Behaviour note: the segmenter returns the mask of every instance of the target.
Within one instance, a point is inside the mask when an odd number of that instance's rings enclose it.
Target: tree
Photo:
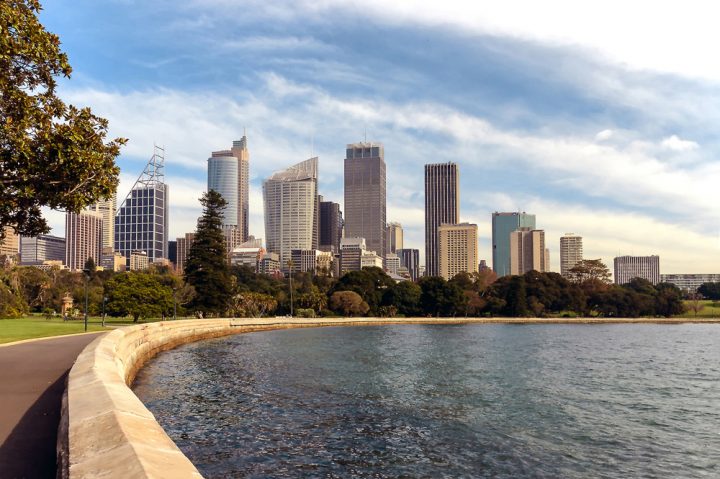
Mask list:
[[[693,312],[695,317],[697,317],[698,313],[704,309],[704,305],[701,300],[703,296],[697,292],[689,294],[688,309]]]
[[[329,306],[332,310],[345,316],[351,316],[362,315],[368,312],[370,308],[366,302],[356,293],[352,291],[335,291],[330,298]]]
[[[385,291],[393,287],[395,283],[381,268],[375,267],[366,267],[359,271],[350,271],[341,277],[334,287],[334,291],[353,291],[359,294],[368,304],[373,314],[377,314]]]
[[[232,312],[234,316],[241,317],[260,317],[266,314],[271,314],[277,307],[277,301],[271,296],[266,294],[250,292],[238,293],[233,297],[232,306]]]
[[[228,309],[233,287],[232,276],[228,265],[225,238],[222,228],[223,220],[223,212],[227,203],[218,192],[211,190],[204,194],[200,201],[203,206],[203,213],[198,222],[194,240],[188,254],[184,271],[186,282],[194,287],[196,294],[195,298],[190,302],[190,308],[209,316],[222,314]]]
[[[705,298],[713,300],[720,300],[720,282],[707,282],[709,283],[704,283],[698,288],[697,292],[701,294]]]
[[[584,283],[588,281],[606,284],[610,284],[610,280],[611,276],[608,267],[599,259],[595,259],[591,260],[581,260],[569,270],[569,280],[576,283]]]
[[[436,276],[422,277],[418,283],[421,288],[420,306],[425,314],[433,316],[454,317],[459,311],[464,314],[467,297],[463,294],[463,290],[455,283],[451,282],[447,282],[444,278]]]
[[[411,281],[402,281],[387,290],[383,296],[382,304],[385,306],[394,306],[401,315],[408,316],[414,316],[420,312],[420,299],[422,291],[419,285]]]
[[[114,163],[125,140],[120,138],[105,143],[108,125],[106,120],[92,114],[90,109],[66,105],[56,94],[56,76],[69,78],[72,70],[65,53],[61,52],[59,38],[44,29],[37,17],[41,9],[39,0],[4,0],[0,5],[0,126],[0,240],[4,235],[4,227],[12,226],[18,234],[33,236],[49,232],[49,228],[39,209],[43,206],[76,212],[87,205],[111,196],[117,188],[119,169]]]
[[[173,308],[172,290],[167,286],[162,285],[155,275],[143,272],[131,272],[117,275],[106,283],[105,290],[108,300],[106,307],[106,311],[110,316],[119,317],[130,315],[136,323],[139,319],[171,315]]]

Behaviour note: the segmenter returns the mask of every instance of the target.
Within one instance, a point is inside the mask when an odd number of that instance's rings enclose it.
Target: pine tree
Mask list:
[[[189,305],[191,310],[202,312],[204,316],[210,316],[221,315],[227,311],[232,292],[232,278],[227,260],[227,253],[224,234],[222,229],[223,213],[227,203],[217,191],[210,190],[199,200],[203,206],[203,213],[198,222],[194,240],[189,250],[184,270],[186,282],[194,287],[197,295]]]

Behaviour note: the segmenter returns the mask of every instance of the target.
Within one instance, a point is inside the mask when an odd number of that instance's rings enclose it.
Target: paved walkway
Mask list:
[[[56,473],[56,445],[62,398],[67,374],[78,355],[86,345],[97,338],[97,334],[85,334],[26,342],[19,344],[0,347],[0,478],[54,478]]]

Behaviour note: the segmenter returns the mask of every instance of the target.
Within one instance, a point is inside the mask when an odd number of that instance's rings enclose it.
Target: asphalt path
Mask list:
[[[75,360],[84,347],[99,336],[96,334],[85,334],[32,341],[0,347],[0,478],[54,478],[56,474],[56,446],[62,399],[67,375]]]

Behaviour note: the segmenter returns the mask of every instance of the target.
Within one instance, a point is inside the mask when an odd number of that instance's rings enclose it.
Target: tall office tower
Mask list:
[[[403,232],[402,225],[397,222],[390,222],[387,226],[387,231],[386,248],[388,254],[393,253],[397,253],[397,250],[403,249]]]
[[[388,253],[385,258],[386,271],[388,274],[397,275],[400,268],[400,260],[399,256],[395,253]]]
[[[102,248],[108,248],[113,249],[114,245],[114,232],[115,218],[117,207],[117,197],[114,193],[112,197],[106,200],[102,200],[86,208],[89,210],[100,214],[103,219],[103,231]]]
[[[615,283],[620,285],[628,283],[634,278],[642,278],[648,280],[654,285],[660,282],[659,256],[653,255],[651,256],[622,256],[614,258],[614,279]]]
[[[187,260],[188,253],[193,242],[194,241],[195,233],[186,233],[184,237],[180,237],[176,238],[177,246],[176,270],[180,273],[184,272],[184,267]]]
[[[510,269],[510,234],[515,231],[521,228],[528,228],[532,230],[536,228],[536,220],[535,215],[517,212],[500,213],[496,212],[492,214],[492,249],[493,269],[499,277],[511,274]]]
[[[239,161],[229,149],[224,151],[215,151],[211,153],[211,157],[207,161],[208,165],[207,170],[207,187],[208,191],[213,190],[220,194],[227,203],[223,213],[223,227],[237,227],[239,219],[239,202],[238,175]]]
[[[363,254],[366,250],[366,242],[364,238],[360,237],[345,237],[341,239],[340,250],[339,273],[341,276],[350,271],[359,271],[361,268]]]
[[[346,156],[344,163],[344,197],[345,219],[345,236],[365,238],[368,250],[373,250],[383,258],[386,251],[385,241],[386,217],[386,165],[384,159],[384,149],[382,143],[362,142],[347,145]]]
[[[340,246],[340,241],[343,236],[343,216],[339,204],[329,201],[319,201],[320,212],[319,217],[319,249],[323,251],[339,252]]]
[[[561,275],[564,277],[569,277],[569,271],[579,262],[583,260],[583,250],[582,237],[571,233],[567,233],[562,237],[560,239],[560,257]]]
[[[97,266],[101,264],[101,254],[103,235],[103,214],[92,211],[82,211],[78,214],[72,213],[66,213],[66,219],[65,226],[66,238],[65,259],[64,263],[70,270],[74,271],[83,270],[85,263],[91,257]]]
[[[548,265],[547,251],[545,247],[545,231],[532,229],[523,227],[510,234],[510,274],[515,275],[520,275],[532,270],[540,272],[546,272]]]
[[[455,275],[461,272],[477,272],[478,262],[478,228],[476,224],[462,223],[460,224],[441,224],[438,228],[438,267],[439,275],[448,280],[452,279]]]
[[[168,241],[168,260],[176,266],[177,264],[177,240],[170,240],[172,241]]]
[[[169,204],[169,186],[164,183],[164,150],[156,145],[154,153],[143,172],[135,183],[120,207],[115,218],[115,250],[120,252],[127,260],[129,268],[130,255],[134,251],[146,251],[150,264],[161,258],[167,258]]]
[[[238,159],[238,217],[237,226],[240,232],[243,242],[247,241],[249,234],[249,163],[250,157],[248,147],[248,141],[244,131],[243,136],[240,140],[233,141],[233,145],[231,149],[232,154]]]
[[[317,225],[315,217],[318,207],[317,183],[318,173],[318,158],[314,157],[275,173],[263,183],[264,208],[267,251],[279,254],[281,267],[286,272],[288,268],[288,262],[291,258],[291,250],[296,249],[308,250],[317,249]]]
[[[425,164],[425,224],[426,274],[430,276],[436,276],[440,275],[438,259],[438,228],[443,224],[459,224],[459,174],[458,165],[454,163],[445,163],[441,164]]]
[[[0,256],[18,257],[20,251],[20,236],[16,234],[15,230],[11,227],[5,227],[4,230],[5,234],[5,238],[0,241]]]
[[[20,243],[21,265],[36,265],[41,264],[45,261],[65,261],[65,255],[66,243],[65,238],[48,235],[40,235],[36,237],[21,237]]]
[[[396,252],[400,258],[400,265],[408,270],[410,276],[413,281],[416,281],[420,276],[419,249],[401,249]]]

